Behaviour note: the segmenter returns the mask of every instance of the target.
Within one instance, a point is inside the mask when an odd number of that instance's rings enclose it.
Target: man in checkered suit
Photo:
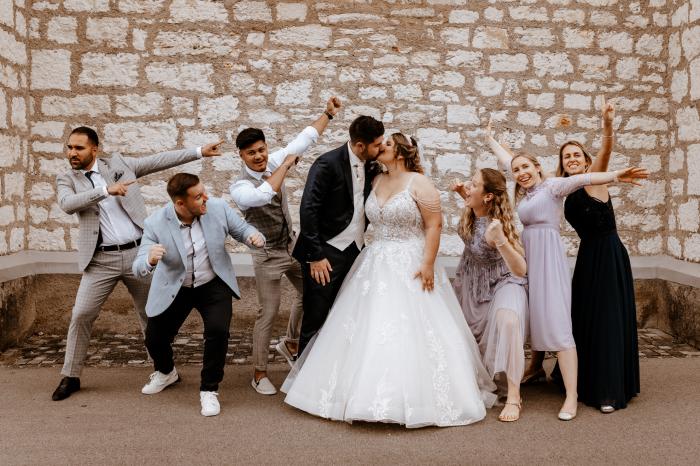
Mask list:
[[[79,219],[78,264],[83,273],[73,309],[67,339],[62,378],[52,397],[54,401],[63,400],[80,389],[80,375],[87,352],[93,323],[97,317],[103,304],[119,281],[124,283],[132,297],[142,330],[146,327],[145,307],[150,283],[142,281],[132,274],[132,264],[138,249],[147,212],[136,180],[143,176],[205,157],[220,155],[219,143],[197,148],[166,152],[146,157],[124,157],[117,155],[110,158],[97,158],[99,140],[96,131],[87,127],[77,127],[69,135],[66,154],[72,170],[57,177],[57,195],[59,206],[68,214],[77,214]]]

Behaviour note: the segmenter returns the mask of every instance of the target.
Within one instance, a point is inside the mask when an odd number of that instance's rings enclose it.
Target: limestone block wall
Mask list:
[[[616,141],[613,168],[631,164],[649,167],[653,178],[642,188],[612,188],[622,238],[632,254],[671,254],[697,262],[697,232],[685,213],[697,208],[697,188],[691,188],[693,142],[693,81],[700,72],[694,66],[698,1],[650,0],[349,0],[343,1],[77,0],[0,0],[3,19],[10,9],[25,20],[0,21],[0,61],[17,75],[15,88],[3,82],[6,102],[19,112],[21,91],[28,116],[18,127],[5,109],[7,129],[0,126],[0,137],[16,137],[20,155],[12,163],[28,165],[22,189],[14,182],[23,175],[18,165],[3,167],[3,206],[12,205],[13,218],[4,227],[6,251],[15,245],[40,250],[73,249],[78,226],[74,217],[63,214],[55,203],[54,176],[68,167],[62,151],[69,128],[82,124],[94,126],[102,137],[104,150],[136,156],[224,138],[226,156],[184,167],[201,175],[213,194],[226,197],[228,185],[241,166],[232,141],[243,126],[263,127],[273,148],[285,143],[318,115],[328,95],[339,95],[347,105],[288,181],[293,211],[297,208],[308,166],[317,155],[344,142],[350,120],[360,113],[381,118],[390,131],[400,130],[421,139],[428,171],[443,192],[446,225],[441,253],[460,254],[461,244],[454,231],[461,204],[446,190],[453,178],[468,177],[474,168],[494,164],[482,141],[482,130],[491,115],[512,146],[540,155],[547,167],[554,168],[559,143],[575,137],[594,151],[599,147],[599,97],[617,98]],[[146,178],[142,187],[151,209],[164,203],[167,173]],[[675,71],[688,75],[687,93],[672,93]],[[11,193],[24,193],[13,204],[6,200],[8,179]],[[566,233],[571,252],[575,252],[575,234]],[[5,43],[25,53],[6,53]],[[569,116],[571,126],[561,126],[562,116]],[[672,54],[679,49],[682,57],[675,62]]]
[[[28,71],[29,55],[27,40],[27,34],[30,18],[25,0],[0,0],[0,255],[24,249],[26,244],[26,211],[28,206],[25,196],[28,185],[27,169],[29,164],[29,155],[28,144],[30,127],[28,85],[29,75]]]
[[[672,115],[672,130],[670,136],[671,145],[668,163],[669,183],[667,195],[670,201],[669,205],[667,247],[668,255],[693,261],[700,261],[700,122],[700,2],[683,1],[674,3],[671,18],[671,28],[668,46],[670,104],[673,109]]]

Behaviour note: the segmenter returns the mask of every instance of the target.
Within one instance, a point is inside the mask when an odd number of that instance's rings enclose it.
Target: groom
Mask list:
[[[350,141],[338,148],[319,156],[310,168],[300,206],[300,216],[301,230],[292,255],[302,264],[303,284],[303,315],[298,352],[300,356],[309,341],[323,325],[343,281],[364,244],[364,233],[366,226],[364,203],[371,189],[371,182],[376,173],[376,164],[372,163],[384,149],[384,123],[369,116],[360,116],[353,121],[349,129]]]

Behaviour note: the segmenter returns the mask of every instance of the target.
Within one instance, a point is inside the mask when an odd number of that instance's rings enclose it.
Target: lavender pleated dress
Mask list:
[[[538,185],[529,189],[517,208],[518,215],[524,227],[522,238],[528,267],[530,340],[532,349],[538,351],[561,351],[576,347],[572,332],[571,313],[571,275],[560,233],[560,224],[563,212],[563,199],[569,194],[590,183],[590,173],[563,178],[548,178]]]
[[[505,373],[507,378],[518,384],[522,378],[524,370],[524,343],[527,336],[528,306],[527,279],[513,276],[498,250],[487,243],[484,234],[491,219],[486,217],[477,217],[472,237],[465,241],[465,247],[458,266],[453,286],[466,320],[479,346],[483,362],[492,378],[498,373]]]

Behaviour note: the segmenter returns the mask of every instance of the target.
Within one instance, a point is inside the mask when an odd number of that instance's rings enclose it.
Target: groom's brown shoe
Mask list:
[[[52,399],[54,401],[59,401],[67,398],[73,393],[80,390],[80,379],[77,377],[63,377],[55,391],[53,392]]]

